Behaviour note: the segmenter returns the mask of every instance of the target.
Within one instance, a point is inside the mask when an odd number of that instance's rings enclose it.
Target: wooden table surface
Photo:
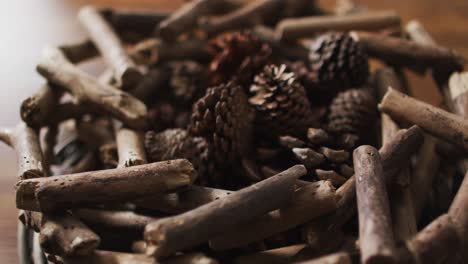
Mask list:
[[[100,6],[110,6],[122,8],[149,8],[165,10],[171,10],[184,1],[178,0],[67,0],[43,0],[39,1],[23,0],[14,1],[0,1],[0,27],[2,34],[0,49],[0,60],[3,66],[0,70],[0,125],[5,126],[14,125],[19,119],[19,106],[22,100],[35,91],[43,81],[35,71],[35,66],[40,55],[40,51],[44,46],[76,41],[82,39],[84,35],[82,29],[75,19],[78,8],[85,4],[94,4]],[[393,9],[399,12],[405,21],[415,17],[422,22],[439,43],[454,49],[468,56],[468,0],[382,0],[378,1],[366,0],[355,0],[355,2],[366,5],[371,9]],[[16,228],[17,212],[14,205],[14,194],[13,187],[16,180],[14,153],[2,144],[0,150],[0,166],[1,170],[0,187],[0,263],[17,263],[16,250]],[[439,99],[431,81],[412,75],[411,80],[415,87],[415,95],[424,100],[437,104]],[[327,4],[334,1],[318,1]]]

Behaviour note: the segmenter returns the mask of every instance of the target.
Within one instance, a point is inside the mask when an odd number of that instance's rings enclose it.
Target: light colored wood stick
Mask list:
[[[152,196],[134,201],[137,206],[142,208],[161,211],[162,212],[176,214],[185,212],[222,198],[235,192],[231,191],[199,186],[193,185],[186,190],[176,193]]]
[[[176,216],[163,219],[148,225],[145,230],[145,239],[148,244],[147,254],[153,255],[158,258],[166,257],[180,250],[191,248],[208,240],[239,224],[244,223],[261,215],[281,207],[288,203],[292,197],[294,192],[296,179],[306,174],[305,166],[297,165],[281,173],[222,198],[190,211]]]
[[[196,173],[191,163],[186,160],[181,159],[170,161],[158,162],[126,168],[87,172],[42,178],[25,180],[18,182],[16,186],[16,199],[18,208],[36,211],[52,211],[61,208],[67,208],[116,201],[124,201],[150,195],[155,193],[159,193],[175,191],[192,184],[196,177]]]
[[[356,191],[359,221],[359,237],[361,252],[361,259],[362,263],[392,263],[396,261],[395,252],[395,245],[393,239],[393,235],[388,197],[385,185],[385,181],[380,156],[377,149],[370,146],[361,146],[354,150],[353,156],[356,181]]]
[[[116,80],[119,86],[126,87],[132,87],[138,83],[142,79],[143,75],[132,60],[127,54],[119,38],[112,28],[97,9],[91,6],[86,6],[81,8],[78,15],[79,20],[86,30],[94,44],[102,55],[108,66],[112,69],[114,77]]]
[[[93,255],[85,257],[64,258],[63,262],[67,264],[80,264],[84,263],[91,264],[126,264],[130,263],[135,264],[201,264],[218,264],[217,261],[202,254],[198,253],[185,254],[171,258],[161,262],[157,262],[151,257],[144,254],[138,254],[118,252],[98,250],[96,250]]]
[[[256,0],[250,2],[228,14],[224,15],[224,16],[207,18],[200,20],[199,26],[210,36],[218,34],[225,31],[230,31],[248,27],[262,23],[264,19],[271,19],[271,17],[277,16],[279,11],[284,3],[284,1],[278,0]]]
[[[319,216],[332,212],[336,207],[336,199],[334,187],[328,181],[317,181],[304,186],[296,191],[290,203],[286,206],[235,228],[210,240],[210,247],[216,250],[224,250],[241,247],[249,244],[288,230]]]
[[[328,170],[316,169],[315,172],[317,176],[320,180],[328,181],[334,185],[332,186],[339,186],[346,182],[347,179],[338,173],[333,170]]]
[[[299,244],[263,251],[248,255],[241,256],[237,257],[234,261],[235,264],[252,264],[263,263],[276,264],[289,263],[292,258],[303,249],[307,246],[304,244]]]
[[[451,98],[453,102],[453,109],[455,113],[463,117],[468,117],[468,72],[461,72],[459,73],[453,73],[450,77],[448,82],[448,86],[450,93]]]
[[[318,258],[310,260],[305,261],[295,262],[295,264],[351,264],[352,262],[351,256],[346,252],[338,252],[336,253],[335,253]]]
[[[130,127],[137,129],[143,129],[146,125],[146,117],[147,111],[146,107],[142,102],[130,95],[117,89],[112,86],[100,83],[94,78],[70,63],[65,57],[61,51],[55,48],[46,48],[44,52],[43,58],[37,67],[38,72],[51,82],[56,84],[73,94],[74,98],[79,102],[86,102],[103,110]]]
[[[400,16],[394,11],[375,11],[373,12],[369,12],[336,16],[328,16],[308,17],[284,19],[278,23],[275,30],[278,37],[283,40],[296,40],[296,39],[312,37],[316,34],[321,32],[333,30],[338,31],[363,30],[370,30],[370,31],[393,27],[399,27],[401,22]]]
[[[89,255],[96,249],[100,242],[100,238],[83,223],[68,213],[62,213],[46,215],[36,212],[29,212],[23,211],[19,218],[25,226],[39,233],[39,242],[44,251],[50,254],[55,254],[63,256],[78,256]]]
[[[113,122],[118,153],[118,168],[123,168],[137,165],[141,165],[147,163],[146,154],[144,147],[143,139],[144,137],[143,132],[130,129],[125,127],[118,121],[114,120]]]
[[[140,240],[138,241],[134,241],[132,244],[132,252],[140,254],[145,254],[146,250],[146,242],[144,240]]]
[[[468,121],[457,115],[453,114],[431,105],[405,95],[393,89],[389,89],[379,105],[380,110],[388,114],[393,118],[415,124],[419,126],[429,133],[444,140],[468,149]]]

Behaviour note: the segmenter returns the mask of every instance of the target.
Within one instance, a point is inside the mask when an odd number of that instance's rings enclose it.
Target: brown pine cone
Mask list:
[[[205,68],[197,62],[187,60],[183,61],[174,62],[169,64],[172,74],[170,80],[170,86],[175,99],[175,100],[183,102],[192,102],[196,100],[204,94],[204,89],[206,86],[205,81],[207,78],[207,72]]]
[[[368,89],[351,89],[338,94],[331,103],[328,118],[328,130],[335,135],[340,137],[347,147],[352,148],[359,140],[373,125],[376,120],[377,114],[377,105],[376,101]]]
[[[227,173],[226,168],[236,167],[249,155],[252,144],[252,125],[254,117],[254,111],[249,105],[245,93],[239,85],[229,82],[229,83],[207,89],[206,94],[194,104],[189,130],[192,135],[205,137],[213,146],[213,154],[215,162],[218,168],[223,169],[224,173]],[[216,185],[223,184],[224,179],[217,179]]]
[[[253,77],[267,62],[271,54],[271,49],[267,44],[261,43],[251,32],[235,32],[222,35],[212,41],[210,49],[213,55],[213,59],[210,64],[210,70],[212,78],[212,84],[217,85],[229,81],[234,77],[238,83],[245,85],[250,83]]]
[[[287,71],[287,67],[284,64],[280,66],[270,65],[264,67],[262,72],[255,77],[254,82],[250,88],[250,92],[254,94],[249,100],[250,104],[254,106],[257,112],[257,116],[261,127],[277,135],[292,135],[300,137],[304,137],[308,127],[315,124],[314,115],[304,89],[297,81],[294,73]]]
[[[309,64],[310,71],[305,77],[310,89],[316,89],[333,93],[346,89],[362,85],[368,78],[369,72],[368,56],[361,46],[361,44],[357,42],[347,33],[338,33],[332,32],[320,36],[310,45]]]
[[[207,183],[207,178],[212,170],[210,162],[210,150],[207,141],[201,137],[192,137],[186,130],[180,129],[168,129],[158,133],[150,131],[145,134],[145,148],[147,153],[147,157],[150,162],[162,161],[182,158],[187,159],[192,163],[197,170],[199,175],[198,181],[203,184]]]

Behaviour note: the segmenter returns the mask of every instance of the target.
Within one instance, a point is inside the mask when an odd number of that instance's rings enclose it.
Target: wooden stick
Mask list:
[[[114,120],[114,127],[117,147],[119,163],[118,161],[118,168],[123,168],[137,165],[141,165],[147,163],[146,157],[146,153],[144,148],[143,137],[144,137],[143,132],[133,130],[125,127],[119,122]]]
[[[462,252],[464,252],[463,256],[465,261],[468,259],[468,250],[467,252],[468,246],[468,173],[464,175],[464,179],[449,209],[448,213],[453,221],[457,230],[457,232],[463,243],[463,248]]]
[[[83,221],[83,222],[92,227],[103,227],[107,229],[118,230],[133,230],[143,232],[145,226],[150,222],[158,220],[158,218],[143,215],[135,213],[131,211],[115,211],[95,209],[88,209],[85,208],[73,210],[73,214]]]
[[[330,16],[308,17],[284,19],[278,23],[275,30],[278,37],[283,40],[294,40],[304,38],[313,37],[316,33],[333,30],[337,31],[364,30],[374,31],[392,27],[399,27],[401,22],[400,16],[395,11],[379,11],[377,12],[369,12],[337,16]]]
[[[100,12],[112,26],[115,30],[121,34],[125,32],[137,33],[143,35],[148,35],[154,30],[154,26],[170,16],[169,12],[162,11],[148,10],[131,10],[101,9]]]
[[[293,257],[307,246],[304,244],[296,244],[298,245],[293,245],[280,248],[273,249],[259,252],[248,255],[240,256],[234,259],[234,264],[250,264],[265,263],[274,264],[289,263]]]
[[[139,254],[116,252],[110,251],[96,250],[93,255],[86,257],[81,257],[65,258],[64,262],[68,264],[80,264],[84,263],[91,264],[126,264],[130,263],[135,264],[155,264],[159,263],[164,264],[218,264],[217,261],[202,254],[198,253],[185,254],[168,259],[162,262],[157,262],[151,257],[144,254]]]
[[[405,243],[412,257],[414,263],[454,263],[449,260],[462,250],[462,246],[456,230],[455,225],[449,215],[444,214],[427,226],[414,237]]]
[[[412,197],[410,187],[419,186],[413,182],[409,184],[396,184],[390,198],[390,205],[392,216],[393,232],[394,230],[395,239],[400,240],[405,240],[413,236],[417,231],[417,226]],[[381,68],[375,72],[375,87],[381,97],[387,92],[389,86],[402,92],[407,93],[407,88],[401,79],[393,69],[389,68]],[[399,127],[387,114],[383,113],[381,115],[382,139],[382,145],[384,145],[398,132]],[[401,182],[405,181],[408,182],[410,177],[408,168],[401,171],[397,178],[401,179]]]
[[[468,72],[462,72],[460,73],[453,73],[450,77],[448,82],[448,86],[450,93],[451,99],[453,103],[453,109],[455,113],[463,117],[468,117]]]
[[[129,92],[138,99],[148,105],[154,102],[154,100],[161,91],[166,85],[170,77],[170,71],[162,67],[160,68],[151,68],[148,72],[143,78],[141,82],[131,90]]]
[[[218,34],[225,31],[230,31],[248,27],[262,23],[266,19],[270,19],[273,17],[278,16],[278,13],[282,6],[284,1],[272,0],[255,0],[257,1],[252,1],[237,9],[232,12],[220,17],[211,17],[200,20],[199,26],[210,36]]]
[[[76,64],[93,58],[99,56],[99,52],[93,42],[89,40],[84,40],[76,43],[60,45],[58,48],[63,52],[65,56],[71,63]]]
[[[362,263],[392,263],[396,261],[394,254],[395,250],[395,245],[393,239],[390,211],[388,199],[380,156],[377,149],[370,146],[362,146],[354,150],[353,154],[356,182],[356,191],[359,221],[359,237],[361,252],[361,259]]]
[[[319,249],[326,244],[330,244],[330,234],[340,234],[340,229],[354,214],[356,210],[356,206],[355,177],[353,176],[337,190],[337,194],[340,198],[337,205],[337,210],[331,215],[311,221],[304,229],[304,235],[307,239],[309,246],[315,249]],[[411,155],[422,142],[423,137],[421,131],[418,127],[414,126],[409,129],[404,129],[397,132],[394,137],[383,146],[379,151],[382,161],[383,170],[387,183],[391,183],[395,176],[408,162]]]
[[[328,170],[316,169],[315,171],[315,175],[316,173],[318,179],[326,181],[329,181],[333,186],[337,187],[341,185],[346,182],[347,179],[343,176],[333,170]]]
[[[23,101],[20,108],[20,115],[22,120],[27,124],[32,127],[36,128],[42,126],[50,116],[54,113],[56,104],[58,100],[56,92],[47,84],[45,84],[34,94]]]
[[[310,148],[293,148],[292,151],[297,160],[306,166],[309,170],[317,167],[325,161],[325,156],[317,152]]]
[[[363,45],[369,56],[380,59],[393,66],[414,66],[418,68],[428,68],[443,69],[447,68],[457,70],[463,69],[463,65],[466,64],[466,59],[452,50],[443,47],[423,45],[407,40],[399,38],[387,36],[380,34],[361,32],[351,32],[352,37],[357,41]]]
[[[305,261],[295,262],[295,264],[352,264],[352,260],[350,255],[346,252],[338,252],[336,253],[335,253],[318,258],[310,260]]]
[[[146,106],[141,102],[127,93],[118,90],[111,86],[100,83],[94,78],[83,71],[72,65],[58,49],[49,48],[44,51],[44,57],[37,67],[38,72],[51,82],[56,84],[73,94],[76,100],[80,102],[86,102],[104,110],[130,127],[140,129],[146,127]]]
[[[139,207],[173,214],[183,213],[222,198],[223,198],[235,192],[231,191],[193,185],[188,188],[188,189],[181,192],[169,194],[159,195],[147,197],[133,202]]]
[[[348,160],[350,155],[348,154],[350,153],[344,150],[337,150],[326,147],[320,147],[319,149],[319,153],[323,154],[326,159],[331,162],[336,163],[342,163]]]
[[[465,149],[468,149],[468,121],[461,117],[405,95],[390,88],[379,105],[379,109],[397,120],[402,120],[420,126],[429,133],[447,141],[459,145]]]
[[[296,191],[293,198],[290,203],[286,206],[235,228],[226,233],[221,234],[215,238],[210,240],[210,247],[215,250],[224,250],[241,247],[253,242],[261,241],[262,239],[267,238],[295,227],[319,216],[332,212],[336,207],[336,199],[334,187],[328,181],[319,181],[308,184]]]
[[[160,220],[150,224],[146,227],[145,234],[145,239],[148,244],[147,254],[155,256],[159,258],[168,256],[180,250],[190,248],[221,234],[226,230],[254,218],[285,205],[292,197],[295,187],[295,181],[300,177],[306,174],[306,170],[304,166],[297,165],[281,173],[220,199],[180,215]]]
[[[261,25],[256,25],[252,30],[253,34],[261,41],[269,44],[273,50],[273,54],[280,54],[292,60],[298,60],[307,61],[309,56],[309,52],[306,47],[292,43],[284,42],[280,41],[275,34],[274,30],[268,27]]]
[[[81,256],[91,254],[98,246],[100,242],[100,238],[83,223],[68,213],[63,213],[47,215],[35,212],[23,212],[19,217],[23,224],[28,227],[39,233],[39,242],[44,251],[51,254],[55,254],[63,256]]]
[[[195,171],[191,163],[186,160],[179,159],[171,161],[159,162],[126,168],[114,169],[88,172],[35,179],[23,180],[17,183],[16,188],[16,199],[18,208],[36,211],[52,211],[59,208],[67,208],[98,203],[102,203],[114,201],[125,201],[129,199],[134,199],[156,193],[175,191],[191,184],[195,179]]]
[[[81,8],[78,15],[78,19],[85,28],[94,44],[102,55],[109,67],[113,69],[114,77],[119,85],[119,86],[126,87],[132,87],[138,83],[142,79],[143,75],[132,60],[127,54],[119,38],[112,28],[100,13],[98,10],[91,6],[86,6]]]
[[[1,141],[10,146],[15,150],[17,162],[17,174],[20,180],[41,177],[45,176],[42,160],[42,153],[38,136],[35,131],[24,123],[20,122],[14,129],[0,129],[0,141]]]
[[[184,32],[189,31],[195,27],[197,23],[197,19],[201,16],[207,15],[213,12],[218,4],[224,1],[212,0],[195,0],[186,3],[181,7],[170,15],[167,19],[163,20],[158,26],[156,30],[162,38],[166,41],[171,41],[175,40],[177,36]]]
[[[331,140],[330,136],[329,135],[326,131],[322,129],[312,128],[308,128],[307,133],[307,137],[309,141],[313,144],[318,145],[329,143]]]

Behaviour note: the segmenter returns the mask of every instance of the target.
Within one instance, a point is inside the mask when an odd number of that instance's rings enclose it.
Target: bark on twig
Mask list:
[[[369,12],[337,16],[325,16],[309,17],[285,19],[279,22],[276,28],[276,33],[281,40],[294,40],[302,38],[308,38],[312,37],[316,34],[321,32],[333,30],[338,31],[361,30],[368,30],[370,31],[393,27],[399,27],[401,22],[400,16],[393,11],[381,11],[377,12]]]
[[[138,83],[142,79],[143,75],[132,60],[127,54],[119,38],[112,28],[100,13],[98,10],[91,6],[87,6],[80,9],[78,16],[79,20],[85,28],[94,44],[102,55],[108,66],[113,70],[114,76],[119,86],[126,87],[132,87]]]
[[[64,258],[64,262],[68,264],[80,264],[84,263],[91,264],[126,264],[130,263],[135,264],[153,264],[157,263],[166,264],[218,264],[217,261],[202,254],[196,253],[186,254],[174,257],[161,262],[157,262],[151,257],[144,254],[138,254],[118,252],[98,250],[97,249],[92,256],[82,257]]]
[[[221,199],[235,192],[231,191],[193,185],[186,190],[176,193],[152,196],[134,201],[137,206],[142,208],[160,211],[162,212],[176,214],[186,212],[219,199]]]
[[[459,145],[465,149],[468,149],[468,121],[457,115],[445,111],[441,109],[405,95],[390,88],[379,105],[379,109],[397,120],[402,120],[419,126],[431,134],[447,141]]]
[[[92,227],[102,227],[107,229],[116,230],[133,230],[143,232],[145,226],[150,222],[158,220],[158,218],[143,215],[135,213],[131,211],[116,211],[96,209],[77,209],[72,211],[74,215],[83,221],[83,222]]]
[[[233,229],[226,233],[221,234],[215,238],[210,240],[210,247],[216,250],[223,250],[240,247],[272,236],[281,232],[286,231],[317,217],[332,212],[336,207],[336,199],[334,187],[329,182],[323,181],[317,181],[304,186],[296,191],[291,201],[288,205],[259,218],[255,219]]]
[[[150,224],[146,227],[145,234],[145,239],[148,244],[147,254],[155,256],[159,258],[166,257],[182,249],[187,249],[200,244],[216,236],[221,234],[228,229],[283,206],[289,202],[293,195],[295,187],[295,183],[298,178],[306,174],[306,168],[298,165],[291,168],[265,180],[220,199],[180,215],[160,220]]]
[[[388,199],[380,156],[375,148],[368,146],[362,146],[354,150],[353,154],[356,182],[356,193],[358,210],[359,226],[359,237],[361,252],[361,259],[362,263],[392,263],[396,261],[395,254],[395,245],[393,239],[390,211]]]
[[[100,83],[94,78],[70,63],[59,49],[49,48],[44,51],[44,57],[37,67],[38,72],[51,82],[56,84],[70,92],[78,102],[85,102],[104,110],[130,127],[140,129],[146,127],[146,116],[147,112],[146,107],[143,103],[132,96],[109,85]]]
[[[146,153],[144,148],[143,137],[144,137],[143,132],[133,130],[122,126],[121,122],[115,121],[113,122],[114,126],[117,147],[118,157],[118,168],[122,168],[129,167],[137,165],[141,165],[147,163],[146,157]]]
[[[134,199],[156,193],[176,191],[193,183],[196,173],[191,163],[186,160],[173,160],[148,164],[125,168],[96,171],[34,179],[24,180],[17,183],[16,188],[16,199],[18,208],[35,211],[52,211],[61,208],[69,208],[78,206],[117,201],[125,201],[129,199]]]
[[[36,128],[41,127],[54,112],[58,99],[56,92],[47,84],[45,84],[33,95],[24,100],[21,105],[20,110],[20,115],[22,120],[27,124],[32,127]]]
[[[265,263],[274,264],[289,263],[292,258],[303,249],[307,246],[304,244],[299,244],[263,251],[248,255],[237,257],[234,261],[235,264],[252,264]]]

